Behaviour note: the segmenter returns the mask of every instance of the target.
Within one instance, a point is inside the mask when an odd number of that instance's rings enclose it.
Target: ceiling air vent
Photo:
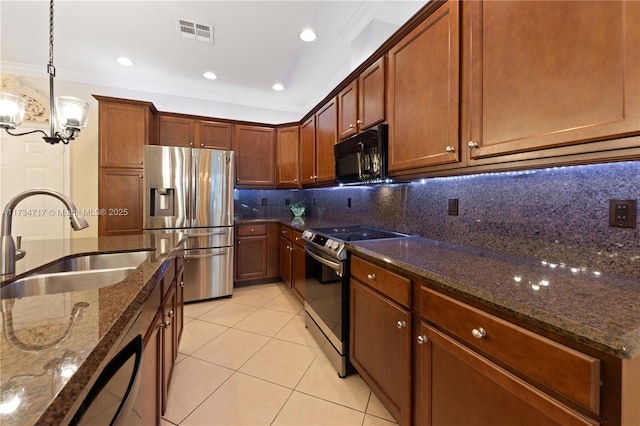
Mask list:
[[[213,26],[211,25],[203,24],[178,18],[177,21],[177,25],[179,33],[184,37],[190,39],[194,39],[200,41],[212,43],[213,41]]]

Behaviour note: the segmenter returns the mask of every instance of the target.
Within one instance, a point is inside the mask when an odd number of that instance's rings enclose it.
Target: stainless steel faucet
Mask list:
[[[24,257],[26,253],[22,250],[16,248],[11,232],[13,212],[19,202],[33,195],[47,195],[56,198],[62,202],[67,210],[70,218],[72,228],[77,231],[88,227],[89,226],[85,219],[78,212],[73,202],[66,196],[58,192],[47,189],[31,189],[20,193],[9,200],[4,208],[2,215],[0,257],[0,275],[7,275],[15,273],[15,265],[16,261]]]

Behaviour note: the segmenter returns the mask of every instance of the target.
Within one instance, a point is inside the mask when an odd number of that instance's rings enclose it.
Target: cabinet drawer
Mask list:
[[[599,415],[600,397],[600,360],[588,356],[449,297],[440,294],[423,286],[420,292],[420,313],[423,318],[437,325],[468,344],[484,352],[529,378],[562,394],[595,413]]]
[[[281,226],[280,229],[280,236],[288,240],[291,240],[292,238],[292,234],[293,230],[290,228],[283,226]]]
[[[292,230],[292,234],[291,238],[293,242],[297,245],[301,247],[304,247],[304,241],[302,238],[302,233],[298,231]]]
[[[380,292],[386,296],[403,305],[409,308],[410,304],[411,281],[410,280],[357,257],[353,256],[351,260],[351,276],[357,279]]]
[[[254,225],[244,225],[238,226],[237,232],[239,237],[259,235],[262,236],[267,235],[267,224],[256,224]]]

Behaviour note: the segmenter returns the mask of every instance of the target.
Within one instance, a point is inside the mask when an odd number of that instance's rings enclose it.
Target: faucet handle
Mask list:
[[[22,236],[16,236],[16,254],[15,256],[16,260],[20,260],[26,256],[26,251],[21,249],[21,244]]]

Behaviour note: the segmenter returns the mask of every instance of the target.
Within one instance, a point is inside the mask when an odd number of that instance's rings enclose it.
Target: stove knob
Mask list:
[[[331,245],[331,247],[333,250],[337,250],[339,247],[340,246],[338,242],[337,241],[333,241]]]
[[[329,248],[330,248],[334,241],[330,239],[327,239],[326,243],[325,244],[326,247]]]

